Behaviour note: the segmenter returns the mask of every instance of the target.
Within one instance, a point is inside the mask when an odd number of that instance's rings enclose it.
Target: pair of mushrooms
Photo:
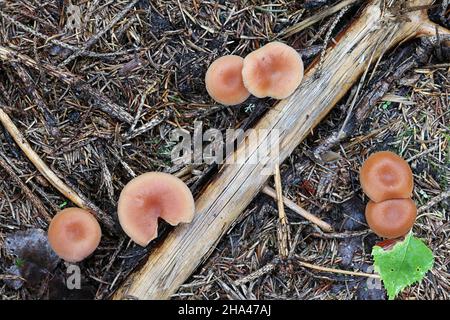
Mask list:
[[[118,200],[118,214],[119,222],[124,231],[133,241],[142,246],[146,246],[149,242],[157,237],[158,217],[173,225],[191,222],[194,216],[195,206],[191,191],[183,181],[167,173],[155,172],[149,172],[132,179],[123,189]],[[49,243],[57,255],[66,261],[74,263],[81,261],[93,253],[99,245],[102,233],[99,223],[90,212],[79,208],[67,208],[55,215],[50,224],[48,232]]]
[[[214,100],[224,105],[234,105],[242,103],[252,94],[258,98],[271,97],[277,99],[284,99],[291,95],[299,85],[303,77],[304,68],[301,57],[294,48],[280,42],[272,42],[254,51],[244,58],[234,55],[229,55],[219,58],[212,63],[208,69],[205,76],[205,83],[207,91]]]
[[[415,221],[417,213],[416,205],[411,198],[413,190],[413,175],[411,169],[406,161],[394,153],[387,151],[383,151],[372,154],[363,164],[360,171],[360,182],[363,190],[370,199],[366,207],[365,213],[367,222],[369,226],[378,236],[390,239],[398,238],[408,233],[411,229]]]

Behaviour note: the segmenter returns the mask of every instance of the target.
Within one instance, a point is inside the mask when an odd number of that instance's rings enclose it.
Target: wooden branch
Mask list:
[[[397,18],[387,7],[382,11],[381,0],[371,0],[361,12],[359,17],[336,40],[334,47],[328,49],[319,74],[317,74],[317,63],[307,70],[302,84],[291,97],[278,103],[258,122],[254,129],[272,132],[279,132],[279,155],[273,155],[271,150],[267,150],[267,141],[261,141],[256,144],[246,145],[246,138],[232,156],[239,158],[244,157],[243,164],[224,164],[217,176],[196,201],[197,212],[191,224],[178,225],[150,255],[145,265],[127,280],[115,294],[114,299],[165,299],[170,298],[203,261],[211,254],[217,243],[252,200],[264,186],[268,176],[261,173],[267,169],[273,169],[275,164],[284,161],[295,148],[346,93],[369,66],[371,56],[375,62],[383,51],[416,36],[424,21],[416,17],[421,11],[410,12],[405,17]],[[270,159],[267,163],[252,161],[258,152]],[[429,5],[433,0],[407,1],[416,5]]]
[[[332,232],[333,230],[332,226],[304,209],[291,200],[283,196],[283,201],[284,205],[307,220],[320,227],[323,231],[328,232]],[[277,199],[277,195],[275,190],[268,186],[265,186],[262,190],[263,193],[271,197],[276,200]]]
[[[282,190],[280,169],[278,163],[275,167],[275,171],[274,175],[276,195],[279,217],[277,229],[277,234],[279,250],[279,254],[283,260],[288,258],[289,252],[289,243],[290,237],[288,220],[285,212],[284,205]]]
[[[4,127],[9,133],[20,148],[37,169],[58,191],[75,204],[80,207],[89,210],[107,227],[110,232],[114,233],[114,223],[111,217],[105,213],[92,203],[84,196],[76,192],[61,180],[45,163],[32,148],[26,139],[12,121],[5,111],[3,111],[4,107],[0,104],[0,121]]]
[[[368,273],[351,271],[325,267],[319,266],[299,260],[300,261],[297,261],[298,264],[303,267],[308,268],[322,272],[341,274],[352,276],[368,277],[369,278],[380,279],[380,276],[377,274],[372,274]]]

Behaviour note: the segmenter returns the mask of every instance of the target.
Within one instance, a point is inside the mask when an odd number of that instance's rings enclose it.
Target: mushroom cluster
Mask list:
[[[372,154],[363,164],[360,170],[360,181],[363,191],[370,199],[365,211],[366,219],[369,226],[378,236],[390,239],[401,237],[408,233],[411,229],[416,219],[417,211],[415,203],[411,200],[413,189],[413,175],[411,169],[406,161],[394,153],[387,151],[383,151]]]
[[[158,172],[147,172],[133,179],[123,188],[118,201],[118,216],[120,224],[126,234],[139,245],[144,246],[157,237],[158,217],[172,225],[191,222],[194,216],[195,208],[194,199],[190,190],[182,180],[169,174]],[[48,237],[49,243],[55,253],[61,258],[68,262],[75,263],[83,260],[94,252],[100,243],[102,233],[99,223],[91,213],[83,209],[77,208],[68,208],[61,211],[53,217],[48,230]]]
[[[252,94],[258,98],[271,97],[277,99],[283,99],[289,97],[296,89],[300,84],[303,78],[304,67],[301,57],[295,49],[281,42],[271,42],[256,50],[247,55],[244,59],[234,55],[223,56],[214,61],[207,70],[205,77],[205,83],[207,91],[214,100],[225,105],[235,105],[243,102]]]

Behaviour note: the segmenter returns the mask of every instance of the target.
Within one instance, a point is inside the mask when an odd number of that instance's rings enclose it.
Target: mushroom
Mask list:
[[[118,216],[120,224],[127,235],[135,242],[141,246],[146,246],[149,242],[157,237],[158,219],[159,217],[172,225],[191,222],[193,218],[195,209],[194,199],[190,190],[184,182],[178,178],[167,173],[155,172],[148,172],[137,177],[128,182],[121,192],[118,203]]]
[[[390,239],[401,237],[408,233],[411,229],[416,219],[417,211],[415,203],[409,198],[407,199],[394,199],[383,201],[378,203],[371,201],[367,204],[365,212],[366,219],[369,226],[378,236]]]
[[[209,95],[216,101],[224,105],[235,105],[244,102],[250,95],[250,94],[243,84],[242,76],[243,58],[233,55],[228,55],[219,58],[212,63],[206,72],[205,79],[206,88]]]
[[[58,256],[68,262],[75,263],[83,260],[94,252],[99,245],[102,233],[99,223],[91,213],[85,210],[78,208],[68,208],[61,211],[53,217],[48,230],[48,236],[49,244]]]
[[[412,196],[413,186],[413,177],[411,169],[406,161],[394,153],[387,151],[382,151],[373,154],[365,161],[360,170],[360,182],[363,190],[368,197],[374,202],[378,202],[390,199],[409,198]]]
[[[272,42],[254,51],[246,56],[244,60],[244,65],[242,71],[242,76],[245,86],[251,94],[259,98],[270,97],[278,99],[284,99],[291,95],[299,85],[303,77],[304,68],[302,59],[298,52],[290,46],[280,42]]]

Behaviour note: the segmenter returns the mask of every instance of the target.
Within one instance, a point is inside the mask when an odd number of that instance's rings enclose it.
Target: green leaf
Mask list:
[[[15,265],[19,268],[21,268],[23,265],[24,267],[25,261],[19,258],[18,257],[15,261]]]
[[[391,104],[391,102],[389,101],[385,101],[384,103],[383,101],[382,108],[383,110],[387,110]]]
[[[374,246],[372,250],[372,255],[374,259],[374,269],[380,276],[387,291],[390,300],[394,299],[404,288],[414,283],[422,280],[427,272],[432,268],[434,261],[434,257],[432,251],[420,240],[416,238],[410,232],[403,241],[397,243],[389,250],[385,250],[379,246]]]

